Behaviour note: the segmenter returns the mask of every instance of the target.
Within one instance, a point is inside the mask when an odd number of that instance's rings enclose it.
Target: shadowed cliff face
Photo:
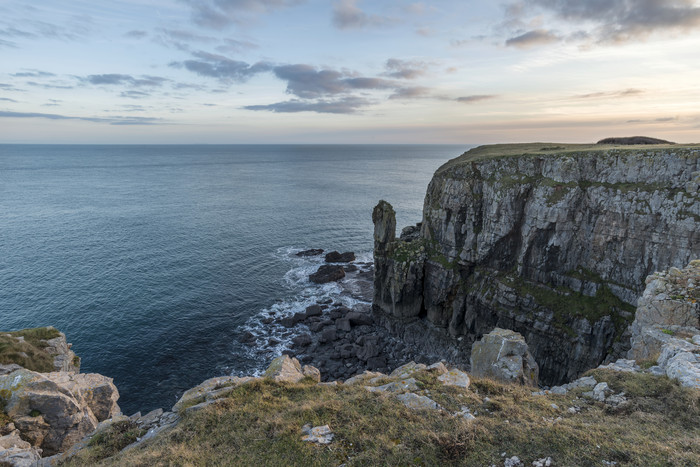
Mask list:
[[[647,274],[672,266],[681,267],[700,254],[700,147],[613,148],[582,146],[549,146],[540,144],[480,147],[446,164],[435,173],[426,193],[421,236],[410,241],[375,235],[375,313],[391,330],[437,354],[467,364],[472,342],[497,326],[517,331],[525,337],[541,369],[540,380],[547,384],[561,383],[602,362],[609,355],[619,355],[630,344],[625,334]],[[387,232],[384,225],[393,221],[391,206],[380,203],[381,216],[374,216],[376,232]]]

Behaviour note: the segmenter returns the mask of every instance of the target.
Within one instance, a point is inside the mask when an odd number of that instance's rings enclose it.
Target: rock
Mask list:
[[[378,357],[381,348],[379,343],[380,339],[379,336],[364,336],[359,340],[362,346],[357,353],[357,357],[361,360],[366,361],[373,357]]]
[[[330,265],[323,265],[319,267],[316,273],[311,274],[309,277],[310,281],[315,283],[320,284],[341,280],[345,277],[345,272],[342,266]]]
[[[196,386],[186,391],[180,398],[177,403],[173,406],[172,411],[177,414],[182,412],[185,407],[194,405],[199,401],[214,400],[225,395],[239,385],[258,379],[253,377],[222,376],[208,379]]]
[[[436,402],[426,396],[417,395],[417,394],[409,392],[396,396],[405,406],[412,410],[440,410],[441,408]]]
[[[522,462],[520,460],[517,456],[513,456],[510,458],[505,459],[504,463],[504,467],[516,467],[523,466]]]
[[[592,392],[583,394],[591,397],[597,401],[604,402],[607,395],[613,391],[607,386],[609,385],[605,382],[601,382],[594,387]]]
[[[245,331],[239,336],[238,341],[244,344],[251,344],[255,342],[256,340],[256,336],[252,333],[249,331]]]
[[[447,368],[443,362],[437,362],[427,367],[426,371],[440,375],[442,375],[448,372]]]
[[[54,356],[54,371],[59,372],[71,372],[75,373],[79,372],[80,366],[80,358],[71,350],[72,344],[67,343],[65,334],[59,332],[60,336],[44,341],[46,346],[43,350],[49,354]],[[56,329],[52,327],[48,327],[51,329]]]
[[[301,366],[299,362],[296,358],[292,358],[287,355],[282,355],[282,356],[275,358],[265,372],[264,377],[279,382],[288,382],[295,383],[304,378]]]
[[[351,321],[347,318],[338,318],[335,322],[335,326],[337,330],[341,331],[348,332],[352,330]]]
[[[329,342],[334,342],[337,338],[337,330],[335,326],[328,326],[322,330],[318,341],[324,343]]]
[[[15,430],[10,434],[0,437],[0,465],[6,465],[18,467],[34,467],[40,461],[42,450],[34,447],[28,442],[21,439],[19,430]]]
[[[307,249],[309,250],[304,250],[296,253],[296,256],[302,257],[315,256],[322,254],[325,251],[322,249]]]
[[[81,374],[70,372],[39,373],[24,369],[0,377],[0,391],[5,404],[5,412],[11,417],[22,434],[35,442],[35,446],[40,447],[46,455],[51,455],[68,449],[87,434],[94,430],[99,422],[121,412],[117,404],[119,394],[111,379],[98,374]]]
[[[369,325],[373,324],[373,320],[370,314],[356,311],[352,311],[347,313],[346,318],[350,321],[351,325],[357,326],[364,325]]]
[[[314,382],[319,383],[321,380],[321,374],[319,370],[315,367],[310,365],[304,365],[302,369],[302,374],[306,377],[311,378]]]
[[[156,425],[160,420],[164,412],[162,408],[153,410],[144,416],[140,417],[135,422],[140,426],[144,428],[149,429]]]
[[[301,438],[303,441],[314,442],[321,444],[329,444],[332,442],[334,435],[330,429],[329,425],[318,426],[313,428],[309,425],[305,425],[301,431],[307,435]]]
[[[0,376],[8,374],[23,368],[19,365],[12,363],[8,364],[0,364]]]
[[[598,368],[604,369],[608,369],[616,371],[625,372],[639,372],[640,368],[634,360],[622,359],[618,359],[618,360],[607,365],[602,365]]]
[[[527,343],[519,333],[509,330],[497,328],[483,336],[482,340],[475,343],[472,349],[471,358],[471,370],[473,375],[481,377],[489,377],[501,381],[536,386],[538,379],[538,366],[528,349]]]
[[[426,365],[418,363],[411,361],[395,369],[389,376],[392,378],[397,378],[401,379],[409,377],[414,373],[418,371],[422,371],[427,369]]]
[[[453,414],[454,417],[461,417],[468,421],[475,420],[476,418],[471,412],[469,408],[464,406],[462,406],[460,411]]]
[[[347,263],[356,260],[354,252],[348,252],[340,253],[337,251],[333,251],[325,255],[325,262],[332,263]]]
[[[371,392],[379,392],[398,393],[402,393],[410,391],[415,391],[419,390],[417,385],[417,381],[413,378],[405,379],[391,382],[381,386],[376,387],[368,386],[364,387]]]
[[[356,272],[359,270],[358,266],[353,264],[348,264],[350,265],[343,266],[345,272],[347,273]]]
[[[298,347],[304,347],[308,346],[313,342],[312,340],[312,336],[309,334],[301,334],[303,335],[295,336],[292,340],[293,344]]]
[[[554,465],[551,457],[547,457],[545,458],[539,459],[532,462],[532,466],[535,467],[550,467]]]
[[[457,369],[452,369],[437,378],[440,381],[445,385],[452,386],[460,387],[465,389],[469,387],[470,383],[469,376],[465,373]]]
[[[313,305],[311,305],[307,307],[306,306],[305,313],[306,318],[308,318],[316,316],[321,316],[323,310],[321,306],[317,304]]]
[[[685,269],[671,268],[668,273],[656,273],[647,277],[645,290],[638,302],[637,310],[634,321],[630,327],[631,333],[631,347],[627,357],[638,361],[647,360],[657,360],[657,366],[650,369],[654,374],[666,374],[668,377],[678,379],[684,386],[700,388],[700,360],[697,355],[700,354],[700,338],[696,339],[700,332],[700,293],[695,284],[700,283],[700,262],[692,261]],[[693,337],[688,340],[685,336]]]
[[[348,379],[343,383],[346,385],[350,385],[363,384],[367,381],[374,378],[383,378],[388,376],[384,374],[378,372],[366,371],[361,374],[356,375]]]

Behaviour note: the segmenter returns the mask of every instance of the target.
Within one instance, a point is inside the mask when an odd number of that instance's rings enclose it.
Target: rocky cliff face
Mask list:
[[[700,147],[627,147],[531,144],[477,147],[437,170],[427,190],[420,236],[406,234],[396,240],[393,211],[388,203],[381,202],[375,209],[375,315],[393,331],[433,353],[466,364],[474,341],[497,326],[517,331],[525,337],[540,367],[540,380],[550,385],[565,381],[613,356],[620,356],[629,346],[629,337],[623,335],[632,319],[636,300],[644,289],[644,280],[651,272],[673,266],[682,267],[700,254]]]

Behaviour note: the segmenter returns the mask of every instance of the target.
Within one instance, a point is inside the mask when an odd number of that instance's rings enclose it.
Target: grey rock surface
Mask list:
[[[40,373],[22,369],[0,377],[0,391],[2,391],[6,414],[12,419],[24,438],[30,441],[33,446],[41,448],[46,456],[66,450],[96,428],[99,422],[120,413],[117,403],[119,393],[110,378],[97,374],[85,374],[62,372]]]
[[[537,364],[529,351],[526,341],[519,333],[509,330],[496,328],[474,344],[471,354],[471,372],[475,376],[492,378],[501,381],[536,386],[538,381],[538,369]]]
[[[512,329],[524,335],[540,368],[540,379],[546,384],[561,384],[604,362],[624,356],[630,344],[625,332],[633,317],[634,305],[644,286],[644,278],[654,271],[673,266],[679,268],[700,255],[700,195],[697,185],[700,168],[700,148],[694,147],[651,148],[571,147],[558,153],[531,146],[505,145],[474,149],[437,170],[426,193],[420,237],[395,238],[396,225],[392,207],[383,200],[375,209],[375,286],[373,308],[375,319],[400,337],[454,363],[467,363],[474,340],[496,327]],[[501,151],[504,156],[486,156],[486,151]],[[605,307],[594,306],[604,300]]]

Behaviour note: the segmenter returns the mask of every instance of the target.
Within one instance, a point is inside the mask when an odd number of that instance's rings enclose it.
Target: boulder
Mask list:
[[[325,262],[332,263],[347,263],[356,260],[354,252],[348,252],[340,253],[337,251],[333,251],[325,255]]]
[[[438,410],[442,408],[434,401],[426,396],[418,395],[414,393],[409,393],[397,395],[397,399],[401,401],[406,407],[412,410]]]
[[[266,371],[263,377],[271,379],[277,382],[285,382],[296,383],[308,376],[320,381],[320,371],[314,367],[307,365],[302,368],[298,360],[287,355],[283,355],[274,359]]]
[[[474,343],[470,359],[471,365],[471,371],[474,376],[487,377],[506,382],[513,382],[525,385],[537,386],[538,380],[538,366],[528,349],[527,343],[519,333],[509,330],[496,328],[491,332],[483,336],[481,340]]]
[[[304,250],[296,253],[296,256],[302,257],[315,256],[322,254],[325,251],[322,249],[307,249],[309,250]]]
[[[465,373],[457,369],[453,368],[447,372],[440,375],[437,379],[445,385],[450,386],[460,387],[465,389],[469,387],[470,383],[469,376]]]
[[[42,449],[47,456],[66,450],[96,428],[98,422],[121,413],[117,403],[119,394],[111,379],[98,374],[82,374],[63,372],[43,373],[22,369],[0,377],[0,391],[7,415],[12,418],[23,436]]]
[[[316,316],[321,316],[323,310],[320,305],[316,304],[306,307],[305,312],[306,317],[308,318]]]
[[[320,284],[341,280],[345,277],[345,271],[342,266],[334,265],[323,265],[319,267],[316,273],[309,275],[310,281],[315,283]]]

